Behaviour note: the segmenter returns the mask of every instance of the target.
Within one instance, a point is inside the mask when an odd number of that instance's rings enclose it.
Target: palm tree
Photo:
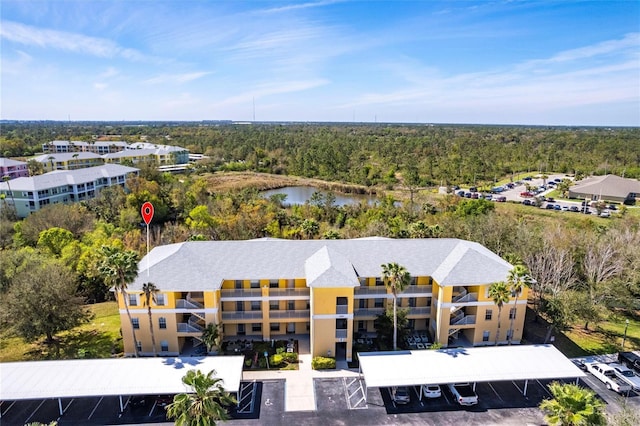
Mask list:
[[[393,349],[397,351],[397,293],[404,291],[405,287],[409,285],[411,277],[406,268],[394,262],[395,263],[390,263],[381,265],[382,269],[382,274],[385,285],[388,289],[391,289],[393,296]]]
[[[604,412],[605,405],[601,400],[597,398],[594,392],[588,389],[572,384],[561,384],[557,382],[553,382],[548,386],[554,398],[542,401],[539,407],[545,414],[544,420],[551,425],[573,426],[584,425],[605,425],[607,422]]]
[[[217,373],[213,370],[206,375],[199,370],[189,370],[181,381],[187,386],[191,388],[191,392],[176,395],[172,403],[166,407],[168,417],[175,420],[176,426],[214,426],[217,420],[229,420],[229,416],[226,407],[237,402],[229,393],[225,391],[222,383],[223,380],[213,376]]]
[[[148,313],[150,330],[151,334],[152,344],[154,356],[157,356],[155,338],[151,310],[151,302],[157,304],[156,294],[159,293],[159,290],[154,283],[148,282],[150,283],[144,283],[142,288],[143,296],[143,305],[148,308]]]
[[[203,342],[207,348],[207,352],[212,352],[214,346],[219,346],[220,342],[219,342],[221,335],[221,324],[209,323],[203,331],[201,338]]]
[[[509,301],[510,296],[510,292],[509,288],[505,282],[497,282],[490,285],[488,292],[489,296],[498,307],[498,324],[495,341],[495,345],[497,345],[499,340],[500,328],[501,312],[503,305]]]
[[[515,296],[515,311],[510,320],[510,328],[511,332],[508,338],[508,344],[511,346],[513,334],[513,326],[516,314],[517,314],[517,307],[518,299],[524,289],[530,287],[532,282],[528,269],[522,264],[516,264],[514,268],[509,272],[507,280],[510,290]]]
[[[102,249],[103,259],[99,267],[99,272],[105,275],[105,280],[108,284],[112,285],[114,290],[121,295],[131,327],[133,339],[134,351],[135,356],[138,357],[137,341],[131,315],[128,307],[127,290],[128,284],[134,281],[138,274],[138,254],[131,250],[123,250],[117,247],[103,246]]]

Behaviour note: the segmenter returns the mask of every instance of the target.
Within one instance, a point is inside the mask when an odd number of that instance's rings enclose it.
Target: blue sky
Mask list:
[[[0,118],[29,120],[253,120],[264,121],[332,121],[633,126],[640,126],[640,2],[634,1],[313,1],[102,1],[96,0],[56,1],[2,0],[0,12],[1,62]]]

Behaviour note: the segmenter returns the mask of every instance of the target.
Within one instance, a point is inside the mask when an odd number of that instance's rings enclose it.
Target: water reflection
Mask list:
[[[372,196],[356,194],[348,194],[336,193],[319,189],[311,186],[291,186],[277,189],[262,191],[262,196],[268,198],[277,194],[283,194],[287,196],[283,203],[286,206],[306,204],[305,202],[310,201],[314,193],[320,193],[322,203],[326,200],[326,196],[331,193],[334,198],[333,205],[338,206],[342,206],[352,204],[358,204],[363,201],[372,204],[376,201],[376,197]]]

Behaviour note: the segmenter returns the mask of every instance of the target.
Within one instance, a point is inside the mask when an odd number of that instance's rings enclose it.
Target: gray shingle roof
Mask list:
[[[570,188],[570,193],[587,194],[596,195],[605,198],[610,197],[625,198],[631,193],[640,194],[640,181],[628,178],[624,178],[614,175],[602,176],[587,178]]]
[[[478,243],[455,239],[384,239],[378,238],[342,240],[283,240],[270,238],[257,240],[233,241],[186,242],[154,248],[139,264],[140,273],[129,289],[139,291],[145,282],[153,282],[163,291],[206,291],[220,288],[223,280],[289,279],[304,278],[309,286],[356,286],[357,277],[380,277],[382,263],[396,262],[402,265],[414,276],[431,276],[440,284],[449,286],[458,285],[488,284],[506,279],[512,265]]]
[[[71,185],[92,182],[99,178],[106,177],[114,177],[137,171],[140,169],[113,164],[107,164],[100,166],[71,170],[54,171],[41,175],[30,177],[23,177],[12,180],[10,186],[13,191],[35,191],[58,187],[65,185]],[[7,183],[0,183],[0,189],[7,189]]]

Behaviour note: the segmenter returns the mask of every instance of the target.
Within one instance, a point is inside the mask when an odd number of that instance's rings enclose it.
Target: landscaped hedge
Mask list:
[[[336,362],[335,358],[322,357],[320,356],[318,357],[314,357],[312,360],[312,367],[314,370],[325,369],[335,369],[336,367]]]

